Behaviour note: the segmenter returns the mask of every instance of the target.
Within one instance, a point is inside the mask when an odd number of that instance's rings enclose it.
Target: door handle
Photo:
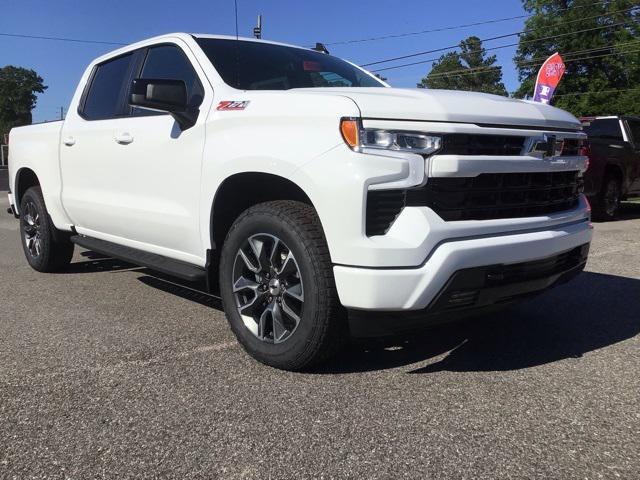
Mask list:
[[[69,136],[63,140],[64,145],[68,146],[72,146],[75,144],[75,140],[73,137]]]
[[[115,141],[120,144],[129,144],[133,142],[134,138],[127,132],[122,133],[115,136]]]

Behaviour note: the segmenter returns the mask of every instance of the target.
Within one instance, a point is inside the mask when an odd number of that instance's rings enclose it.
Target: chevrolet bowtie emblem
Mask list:
[[[536,156],[545,159],[555,157],[561,155],[564,147],[564,138],[559,138],[555,135],[544,134],[544,135],[537,137],[528,137],[523,150],[523,155]]]

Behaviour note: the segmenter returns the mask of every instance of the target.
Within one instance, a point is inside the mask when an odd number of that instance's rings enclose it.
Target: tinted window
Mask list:
[[[384,85],[347,62],[326,54],[304,49],[257,42],[220,39],[199,38],[197,41],[224,81],[232,87],[245,90],[284,90],[292,88],[331,87],[383,87]]]
[[[199,106],[202,102],[204,93],[203,88],[196,73],[189,60],[179,47],[168,45],[163,45],[156,47],[150,48],[146,57],[140,78],[151,79],[168,79],[183,80],[187,88],[187,94],[191,105],[195,107]],[[134,114],[152,114],[155,113],[144,109],[134,108]]]
[[[589,126],[585,126],[584,130],[590,138],[600,138],[610,140],[616,140],[623,141],[619,119],[613,118],[611,119],[599,119],[593,120]]]
[[[628,120],[629,129],[630,129],[633,142],[636,147],[636,148],[640,148],[640,120]]]
[[[127,86],[125,81],[128,80],[129,69],[131,62],[132,54],[128,54],[106,62],[97,66],[88,92],[86,98],[83,110],[83,115],[89,120],[107,119],[121,114],[122,102]]]

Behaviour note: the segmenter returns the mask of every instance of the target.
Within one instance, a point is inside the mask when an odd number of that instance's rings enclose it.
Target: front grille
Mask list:
[[[581,141],[577,139],[565,139],[563,148],[562,152],[562,156],[576,156],[580,154]]]
[[[442,218],[447,221],[464,220],[480,220],[525,217],[548,214],[573,208],[577,205],[581,187],[581,179],[577,171],[560,172],[510,173],[482,174],[476,177],[456,177],[430,178],[425,186],[407,191],[406,206],[426,206],[431,208]]]
[[[496,156],[518,156],[522,154],[527,137],[521,136],[495,135],[479,134],[444,134],[442,141],[442,148],[438,151],[438,155],[466,155],[471,156],[475,155]],[[564,141],[564,147],[560,156],[575,156],[579,154],[579,150],[580,140],[572,138],[566,138]]]
[[[577,171],[561,172],[508,173],[482,174],[476,177],[456,177],[430,178],[425,186],[407,190],[384,190],[368,192],[366,211],[366,236],[385,235],[397,217],[405,206],[425,206],[431,208],[445,221],[468,220],[481,220],[528,217],[539,215],[546,215],[575,208],[582,190],[582,179]]]
[[[443,137],[442,150],[437,154],[454,155],[477,155],[512,156],[520,155],[525,141],[525,137],[515,136],[485,135],[471,134],[448,134]]]

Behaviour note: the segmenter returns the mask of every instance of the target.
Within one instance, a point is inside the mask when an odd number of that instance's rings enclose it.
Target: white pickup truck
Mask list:
[[[247,351],[259,361],[284,369],[304,369],[327,358],[354,331],[374,330],[380,311],[406,313],[387,316],[399,327],[453,318],[471,311],[492,310],[566,280],[584,269],[591,237],[590,208],[581,191],[586,159],[581,149],[585,135],[578,120],[567,112],[546,105],[484,94],[453,91],[395,89],[353,64],[316,50],[251,39],[183,34],[165,35],[122,48],[93,61],[82,77],[64,121],[15,128],[10,134],[10,206],[19,223],[26,259],[35,270],[52,273],[71,262],[74,244],[184,279],[205,282],[210,292],[221,296],[230,327]]]

